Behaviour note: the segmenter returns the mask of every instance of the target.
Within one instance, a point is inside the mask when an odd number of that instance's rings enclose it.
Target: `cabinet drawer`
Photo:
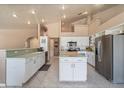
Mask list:
[[[78,58],[74,58],[73,57],[72,62],[87,62],[87,58],[82,58],[84,57],[80,58],[82,57]]]
[[[66,58],[62,57],[58,60],[61,62],[87,62],[87,57],[64,57]]]
[[[72,59],[67,57],[63,57],[59,59],[61,62],[71,62],[72,60]]]

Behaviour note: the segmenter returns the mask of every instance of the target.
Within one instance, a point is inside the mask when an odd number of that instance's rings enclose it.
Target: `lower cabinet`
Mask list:
[[[59,63],[59,80],[62,81],[73,81],[73,76],[72,78],[73,74],[72,63],[66,63],[63,62]]]
[[[34,70],[34,61],[33,57],[28,57],[27,59],[26,57],[25,64],[25,70],[24,74],[25,72],[24,77],[23,83],[24,83],[29,80],[32,75],[33,75],[35,71]]]
[[[86,81],[87,79],[87,63],[85,62],[80,62],[78,63],[74,63],[73,66],[74,64],[73,71],[73,80],[76,81]]]
[[[93,52],[87,52],[88,59],[88,63],[94,67],[95,67],[95,53]]]
[[[7,58],[6,71],[6,85],[9,86],[22,86],[23,84],[24,83],[28,81],[40,68],[41,67],[45,64],[45,53],[37,53],[35,54],[34,54],[30,56],[31,55],[21,58]]]
[[[77,58],[77,60],[76,58],[74,62],[73,59],[69,58],[71,59],[67,59],[63,60],[65,59],[61,60],[60,58],[59,67],[59,80],[62,81],[86,81],[87,79],[87,62],[85,60],[81,60]]]
[[[6,83],[7,87],[12,86],[22,86],[23,78],[24,80],[25,70],[25,59],[19,58],[19,60],[12,58],[14,59],[9,58],[8,60],[7,58],[6,71]]]

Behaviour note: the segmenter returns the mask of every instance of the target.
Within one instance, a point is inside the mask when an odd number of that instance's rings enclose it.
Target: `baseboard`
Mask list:
[[[94,68],[96,67],[88,63],[88,65],[89,65]]]

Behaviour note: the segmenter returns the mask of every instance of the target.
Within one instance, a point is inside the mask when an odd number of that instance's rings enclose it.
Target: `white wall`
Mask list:
[[[82,49],[85,49],[86,46],[89,46],[89,37],[61,37],[60,40],[60,50],[61,48],[64,49],[68,49],[67,44],[67,42],[72,41],[76,42],[75,41],[77,42],[77,46]]]
[[[117,25],[118,25],[124,22],[124,10],[123,5],[118,5],[118,6],[111,8],[102,12],[100,12],[94,15],[93,18],[90,23],[88,27],[89,29],[89,34],[92,35],[96,33],[96,32],[105,31],[105,30]]]
[[[103,24],[99,26],[98,30],[97,31],[97,32],[102,31],[103,31],[112,27],[116,26],[120,24],[124,24],[124,12],[112,18]]]
[[[53,23],[47,24],[48,32],[48,36],[51,37],[59,37],[61,29],[61,25],[60,22],[55,22],[57,23]]]
[[[88,25],[75,25],[74,28],[74,32],[61,32],[61,34],[59,35],[64,36],[88,36]]]
[[[100,27],[101,20],[99,19],[94,19],[96,20],[92,20],[92,23],[88,25],[89,36],[90,35],[92,35],[96,33],[97,32],[99,25]]]
[[[24,48],[25,42],[28,37],[36,36],[37,34],[37,29],[0,29],[0,49],[13,48]]]
[[[93,15],[93,18],[97,18],[101,19],[101,23],[103,23],[107,21],[113,17],[116,16],[124,11],[124,5],[119,5],[115,6],[104,11],[96,13],[98,14]]]
[[[30,48],[38,48],[39,46],[39,42],[38,38],[34,38],[30,40]]]

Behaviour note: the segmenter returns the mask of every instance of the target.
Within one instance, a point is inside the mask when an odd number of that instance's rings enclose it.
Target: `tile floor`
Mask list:
[[[59,60],[58,62],[58,58],[54,58],[50,60],[52,61],[48,63],[52,64],[51,65],[51,66],[48,71],[38,71],[26,84],[25,83],[23,87],[26,88],[124,88],[124,84],[112,84],[112,83],[108,81],[94,70],[94,68],[89,65],[88,66],[88,75],[87,82],[59,82],[59,78],[58,73],[59,75],[58,70],[59,72],[58,64]]]

